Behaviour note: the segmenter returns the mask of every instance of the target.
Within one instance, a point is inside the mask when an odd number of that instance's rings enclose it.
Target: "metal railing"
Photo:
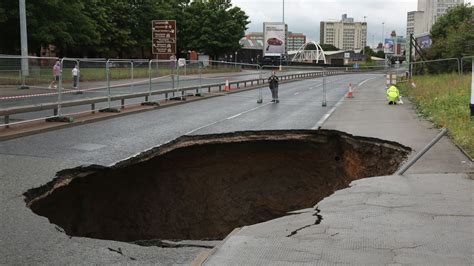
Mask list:
[[[160,100],[183,100],[187,95],[201,96],[205,93],[209,94],[222,92],[228,90],[255,88],[264,85],[273,66],[261,66],[253,64],[245,64],[233,62],[188,60],[182,66],[178,60],[94,59],[60,58],[60,74],[56,89],[49,88],[52,74],[44,74],[50,71],[53,64],[59,58],[49,58],[48,61],[42,61],[40,74],[35,77],[16,77],[18,80],[9,85],[2,81],[2,76],[0,71],[0,115],[4,120],[0,127],[7,127],[11,125],[46,119],[53,119],[53,121],[71,121],[62,119],[67,116],[100,111],[118,112],[126,107],[125,100],[129,101],[128,105],[159,105]],[[368,68],[364,70],[349,68],[328,69],[285,66],[279,75],[282,82],[309,78],[322,77],[324,72],[326,76],[365,71],[381,70],[381,68]],[[0,70],[18,71],[21,64],[3,64],[0,56]],[[78,83],[74,85],[74,76],[68,74],[75,65],[79,70]],[[11,116],[20,114],[24,114],[20,121],[11,121]],[[31,89],[18,90],[13,86],[25,86]],[[256,97],[258,101],[262,99],[261,88]],[[44,112],[48,110],[53,110],[52,116]],[[11,58],[18,60],[23,59],[19,56]],[[31,76],[35,71],[29,71]],[[90,109],[84,107],[90,104]],[[36,64],[29,64],[34,68]]]

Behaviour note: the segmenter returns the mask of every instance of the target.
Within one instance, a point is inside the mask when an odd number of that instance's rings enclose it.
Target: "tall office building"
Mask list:
[[[418,4],[417,11],[412,11],[407,13],[407,37],[411,32],[415,35],[420,35],[425,34],[430,32],[432,26],[438,18],[446,13],[448,9],[460,4],[464,4],[464,0],[418,0]]]
[[[423,20],[424,12],[422,11],[411,11],[407,13],[407,30],[406,35],[408,39],[411,33],[412,34],[413,34],[418,35],[424,32]],[[417,28],[418,29],[416,34],[415,33],[415,28]]]
[[[288,32],[288,45],[287,50],[290,51],[295,51],[297,50],[306,43],[306,36],[302,33],[298,33]]]
[[[348,18],[345,13],[340,21],[320,21],[320,44],[331,44],[339,49],[348,50],[353,50],[362,49],[366,46],[367,42],[367,22],[354,22],[354,18]]]

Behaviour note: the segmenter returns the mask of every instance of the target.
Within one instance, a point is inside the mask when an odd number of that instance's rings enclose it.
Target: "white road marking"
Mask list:
[[[299,93],[300,92],[296,92],[295,94],[294,92],[294,95],[298,95]]]
[[[378,78],[376,77],[368,79],[367,79],[358,84],[358,86],[360,86],[371,80]]]
[[[316,124],[316,125],[311,128],[312,130],[321,128],[324,123],[326,122],[336,109],[338,107],[342,104],[345,99],[346,95],[344,94],[341,98],[336,104],[336,105],[329,110]],[[357,88],[358,87],[364,84],[369,81],[377,78],[378,77],[374,78],[367,79],[358,84]]]
[[[216,121],[205,125],[192,130],[184,134],[184,135],[188,135],[193,133],[197,131],[214,125],[225,121],[228,120],[230,120],[237,117],[250,112],[254,111],[263,107],[269,104],[271,104],[271,102],[267,102],[269,103],[266,103],[251,109],[245,111],[229,117],[222,119]]]

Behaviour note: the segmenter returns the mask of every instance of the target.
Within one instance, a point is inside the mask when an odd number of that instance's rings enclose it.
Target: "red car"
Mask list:
[[[267,41],[268,45],[270,45],[279,46],[283,44],[284,43],[280,40],[276,38],[269,38]]]

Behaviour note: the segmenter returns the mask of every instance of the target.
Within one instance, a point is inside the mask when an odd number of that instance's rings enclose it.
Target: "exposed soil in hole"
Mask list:
[[[198,136],[183,136],[172,142],[153,149],[110,167],[94,166],[82,167],[61,171],[53,181],[42,187],[30,190],[25,193],[27,204],[37,214],[47,217],[53,223],[62,227],[68,235],[124,241],[155,239],[214,239],[223,238],[236,227],[253,224],[284,216],[287,212],[314,206],[319,201],[337,190],[347,187],[350,182],[359,178],[392,174],[406,157],[410,149],[397,143],[368,138],[357,137],[336,131],[320,130],[316,131],[301,130],[297,131],[276,131],[244,132]]]

